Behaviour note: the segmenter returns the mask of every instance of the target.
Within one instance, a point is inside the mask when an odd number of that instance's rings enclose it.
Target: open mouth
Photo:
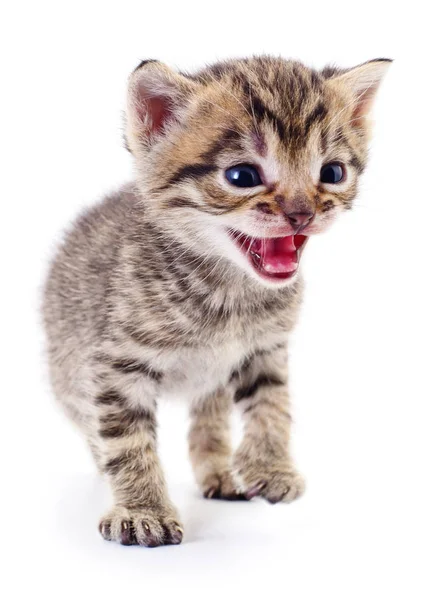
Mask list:
[[[298,269],[300,259],[305,245],[308,239],[307,236],[299,234],[273,238],[255,238],[232,230],[230,234],[237,245],[250,261],[255,271],[260,275],[266,279],[273,280],[285,280],[293,277]]]

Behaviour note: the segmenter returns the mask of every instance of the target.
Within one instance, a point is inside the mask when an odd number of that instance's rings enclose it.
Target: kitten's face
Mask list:
[[[174,74],[158,63],[146,63],[134,72],[131,80],[127,138],[136,159],[140,186],[148,203],[148,211],[163,224],[164,228],[202,254],[231,262],[261,283],[272,287],[290,284],[296,278],[300,258],[309,237],[325,230],[343,210],[350,208],[356,193],[357,180],[365,165],[368,136],[367,114],[374,93],[389,61],[373,61],[347,72],[328,70],[318,73],[296,62],[267,58],[257,58],[221,64],[189,77]]]

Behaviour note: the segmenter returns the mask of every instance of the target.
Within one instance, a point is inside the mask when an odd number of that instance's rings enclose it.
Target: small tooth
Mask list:
[[[265,271],[272,273],[278,273],[291,272],[297,269],[298,263],[291,263],[292,270],[290,271],[285,271],[281,269],[279,269],[272,265],[268,263],[262,265]]]

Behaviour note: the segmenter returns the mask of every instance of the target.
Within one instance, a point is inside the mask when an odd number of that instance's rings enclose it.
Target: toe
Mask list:
[[[258,496],[265,488],[267,484],[266,481],[263,480],[258,482],[254,485],[249,488],[244,494],[247,500],[250,500],[256,496]]]
[[[298,473],[276,473],[271,479],[266,487],[263,489],[262,494],[266,500],[272,504],[275,504],[281,502],[291,502],[299,497],[304,492],[304,480]]]
[[[99,530],[101,534],[104,539],[109,541],[112,539],[111,536],[111,522],[108,520],[102,520],[99,525]]]
[[[271,495],[267,495],[266,498],[269,503],[274,504],[281,502],[285,498],[289,491],[289,487],[283,491],[279,492],[275,492]]]
[[[210,488],[204,492],[204,497],[208,499],[215,499],[231,501],[243,501],[249,499],[245,494],[237,492],[235,489],[229,490],[224,490],[220,488]]]
[[[207,480],[207,484],[203,493],[204,497],[210,499],[217,499],[234,501],[241,500],[247,500],[246,496],[242,493],[238,492],[235,485],[230,472],[225,471],[219,474],[215,474]]]
[[[120,543],[127,546],[132,545],[137,543],[136,540],[134,528],[132,522],[128,520],[123,520],[121,524],[121,536]]]
[[[204,498],[211,499],[219,498],[220,496],[220,492],[219,488],[215,487],[210,487],[205,490],[203,494]]]
[[[152,532],[149,522],[146,520],[142,520],[141,525],[141,534],[140,536],[141,544],[148,547],[156,547],[160,545],[160,541],[156,535]]]
[[[163,524],[164,536],[164,544],[169,545],[175,545],[180,544],[183,538],[183,531],[178,523]]]

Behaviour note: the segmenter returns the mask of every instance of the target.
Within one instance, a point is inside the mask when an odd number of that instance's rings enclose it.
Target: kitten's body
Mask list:
[[[233,372],[252,355],[283,345],[296,320],[296,310],[301,294],[301,281],[280,290],[265,289],[259,290],[250,285],[246,275],[223,277],[221,272],[214,277],[210,275],[213,265],[208,265],[188,254],[176,260],[179,250],[170,240],[156,239],[162,234],[145,221],[142,206],[132,186],[127,186],[83,215],[68,236],[54,264],[47,289],[47,309],[52,314],[47,324],[50,339],[63,340],[63,344],[50,345],[52,378],[57,395],[75,411],[78,405],[78,397],[86,392],[86,386],[92,386],[88,393],[94,397],[101,389],[100,372],[109,363],[116,372],[132,374],[142,388],[139,400],[143,405],[148,404],[147,388],[157,387],[158,394],[196,400],[228,384]],[[140,274],[124,266],[131,255],[144,272]],[[153,378],[137,368],[145,365],[154,372]],[[180,282],[178,274],[179,266],[188,275]],[[120,363],[124,361],[135,361],[136,369]]]
[[[206,496],[230,498],[260,494],[272,502],[293,500],[303,489],[303,482],[290,462],[288,446],[290,422],[287,385],[287,338],[295,322],[302,291],[300,272],[270,275],[262,270],[290,259],[291,251],[278,250],[272,239],[293,241],[289,230],[297,231],[297,210],[312,210],[312,225],[305,225],[304,236],[321,230],[339,208],[349,207],[357,185],[353,172],[339,191],[317,188],[311,193],[312,178],[296,173],[317,163],[316,155],[345,145],[338,155],[361,171],[366,156],[364,122],[355,132],[346,116],[353,116],[345,81],[330,90],[325,82],[334,74],[319,75],[297,63],[271,59],[255,59],[220,65],[191,78],[176,75],[156,63],[144,63],[131,80],[127,141],[136,159],[138,180],[85,213],[67,236],[53,264],[45,292],[44,315],[48,337],[51,378],[56,395],[85,433],[100,469],[109,476],[117,504],[100,524],[104,538],[151,546],[180,542],[182,535],[176,512],[169,499],[157,456],[155,410],[158,399],[169,396],[186,398],[191,407],[190,453],[198,482]],[[232,196],[219,174],[221,168],[242,162],[257,155],[266,190],[251,196],[246,192]],[[231,457],[228,418],[234,402],[241,406],[246,423],[245,437],[235,457]],[[229,227],[253,236],[260,229],[263,242],[257,259],[243,257],[227,232]],[[301,94],[301,110],[293,107],[294,94]]]

